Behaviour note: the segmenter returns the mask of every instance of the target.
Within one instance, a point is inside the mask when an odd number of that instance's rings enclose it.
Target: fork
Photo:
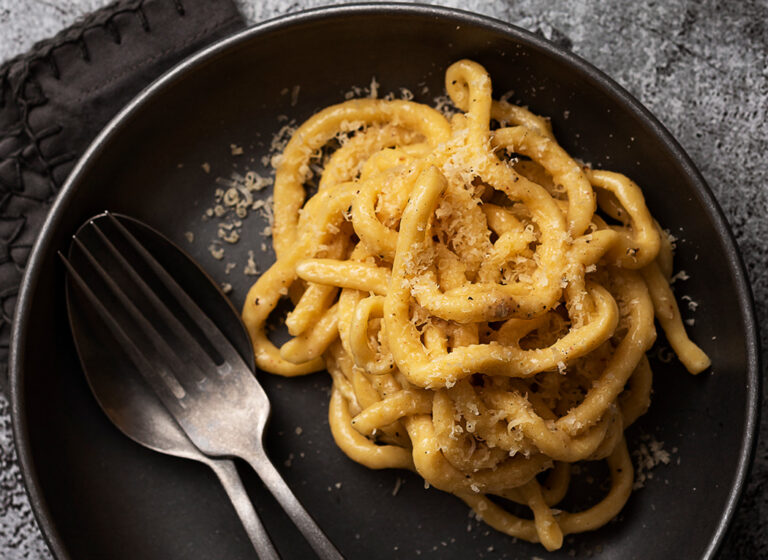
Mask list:
[[[99,287],[85,281],[82,274],[61,254],[70,275],[101,317],[118,342],[195,446],[210,457],[240,457],[253,468],[319,557],[325,560],[339,560],[343,557],[297,499],[268,457],[263,446],[263,436],[270,411],[270,401],[254,374],[224,334],[131,232],[112,213],[105,213],[114,227],[114,233],[90,221],[92,233],[111,260],[98,259],[80,238],[82,231],[72,241],[100,281]],[[149,269],[163,287],[174,309],[163,301],[157,286],[151,287],[136,265]]]

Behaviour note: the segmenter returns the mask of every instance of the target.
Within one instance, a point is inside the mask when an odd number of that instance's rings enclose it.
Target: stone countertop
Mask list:
[[[655,114],[685,148],[705,177],[724,210],[740,246],[752,284],[762,336],[763,362],[768,364],[768,130],[768,4],[762,0],[732,2],[677,0],[662,2],[566,0],[554,4],[545,0],[442,0],[436,3],[486,14],[533,31],[580,55],[617,80]],[[8,399],[0,392],[0,557],[9,560],[51,557],[35,524],[15,461]],[[86,13],[107,4],[109,0],[0,0],[0,61],[26,51],[36,41],[52,35]],[[720,555],[720,559],[768,558],[768,416],[763,414],[760,439],[750,480],[733,531]],[[330,3],[316,0],[236,0],[250,24],[279,15]]]

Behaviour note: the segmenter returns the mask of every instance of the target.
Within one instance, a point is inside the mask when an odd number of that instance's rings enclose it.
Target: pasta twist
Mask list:
[[[460,112],[449,120],[435,109],[411,101],[353,100],[321,110],[298,129],[284,151],[275,179],[273,240],[278,259],[249,290],[243,312],[260,369],[289,377],[327,369],[334,379],[328,415],[335,443],[352,459],[371,468],[413,469],[433,486],[459,496],[491,526],[510,535],[558,549],[565,535],[599,528],[619,512],[630,495],[634,474],[622,432],[649,408],[652,374],[645,354],[654,342],[656,316],[684,366],[693,374],[709,367],[707,355],[687,338],[670,286],[671,246],[647,208],[640,188],[624,175],[579,164],[557,143],[548,120],[491,96],[491,80],[481,65],[464,59],[447,68],[445,89]],[[575,461],[607,460],[612,485],[600,503],[575,514],[552,509],[566,494]],[[266,337],[265,323],[281,297],[291,295],[295,305],[286,322],[292,338],[279,349]],[[304,184],[312,157],[341,132],[354,135],[326,158],[317,194],[306,200]],[[498,506],[491,495],[529,506],[534,518],[525,520]]]

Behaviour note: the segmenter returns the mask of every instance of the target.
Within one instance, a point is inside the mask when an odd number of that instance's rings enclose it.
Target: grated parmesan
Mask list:
[[[642,441],[632,453],[635,459],[636,468],[635,479],[633,486],[633,490],[639,489],[644,487],[647,481],[653,479],[653,474],[651,470],[662,464],[666,465],[670,463],[671,459],[669,452],[663,449],[664,442],[659,441],[649,435],[646,434],[640,437]],[[677,449],[673,447],[673,452]]]
[[[402,484],[402,480],[399,476],[396,479],[395,485],[392,492],[392,496],[396,496],[398,493]]]

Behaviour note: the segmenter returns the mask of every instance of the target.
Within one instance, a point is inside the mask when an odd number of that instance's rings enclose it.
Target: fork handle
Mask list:
[[[345,559],[312,518],[296,497],[267,456],[262,447],[256,450],[252,450],[243,458],[253,467],[264,483],[319,557],[323,560],[343,560]]]
[[[247,494],[234,464],[231,460],[210,458],[206,462],[215,473],[219,479],[235,509],[250,540],[260,560],[280,560],[280,557],[255,510]]]

